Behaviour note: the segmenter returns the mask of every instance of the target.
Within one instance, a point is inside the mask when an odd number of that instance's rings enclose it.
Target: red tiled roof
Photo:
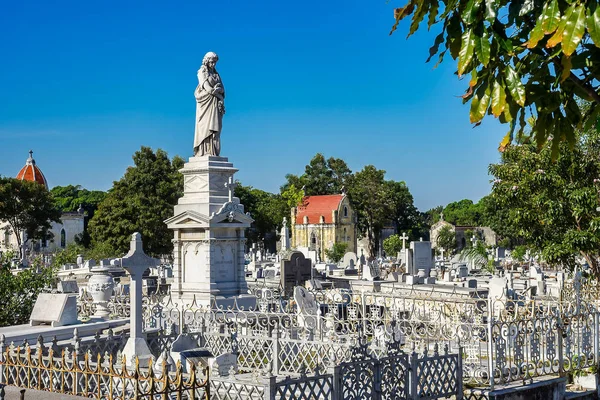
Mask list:
[[[16,177],[16,179],[29,181],[36,182],[42,185],[48,190],[48,185],[45,177],[40,169],[36,165],[35,161],[32,156],[33,152],[31,150],[29,153],[30,155],[26,162],[26,164],[19,172]]]
[[[304,216],[308,216],[308,222],[311,224],[318,224],[320,221],[320,217],[323,216],[326,223],[333,223],[332,216],[332,211],[337,210],[344,196],[345,195],[340,194],[335,195],[308,196],[304,198],[303,205],[299,206],[296,215],[296,224],[304,224]]]

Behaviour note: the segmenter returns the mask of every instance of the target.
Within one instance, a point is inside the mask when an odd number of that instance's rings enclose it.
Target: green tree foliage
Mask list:
[[[437,246],[442,248],[446,251],[448,255],[452,253],[457,247],[455,232],[451,228],[451,227],[446,225],[441,228],[438,234],[436,242]]]
[[[325,252],[326,257],[334,263],[339,263],[343,258],[346,252],[347,248],[347,244],[345,243],[335,243],[330,249],[326,249]]]
[[[296,188],[304,188],[304,194],[307,196],[316,195],[339,194],[346,184],[348,177],[352,174],[344,160],[331,157],[327,160],[321,153],[317,153],[305,168],[304,174],[300,176],[290,174],[286,175],[286,183],[282,186],[281,191],[284,192],[289,189],[292,185]]]
[[[7,326],[25,324],[29,322],[29,318],[38,295],[46,288],[53,286],[56,281],[56,269],[49,267],[43,267],[38,259],[34,261],[31,267],[20,271],[16,274],[13,274],[10,269],[10,260],[13,255],[8,253],[0,257],[0,305],[0,326]]]
[[[457,64],[458,76],[471,74],[463,101],[470,102],[470,122],[479,125],[485,115],[492,115],[511,127],[502,142],[500,148],[504,148],[515,138],[524,138],[528,116],[535,116],[531,136],[540,147],[552,136],[551,150],[554,157],[558,152],[560,142],[566,140],[572,147],[575,143],[576,131],[584,122],[599,123],[600,103],[599,87],[600,71],[600,6],[598,0],[539,0],[409,0],[405,6],[395,10],[395,23],[390,34],[395,30],[402,19],[412,16],[408,36],[416,32],[424,20],[429,28],[435,25],[442,28],[429,52],[429,60],[439,53],[438,65],[448,51]],[[590,101],[590,107],[586,109],[580,107],[579,99]]]
[[[266,245],[273,248],[275,243],[276,237],[273,233],[281,226],[284,216],[289,218],[290,212],[290,208],[282,195],[269,193],[249,186],[244,186],[238,183],[235,189],[235,195],[245,207],[245,211],[250,212],[251,216],[254,220],[252,227],[247,233],[248,243],[249,244],[261,241],[267,241]]]
[[[502,155],[501,162],[490,166],[489,171],[495,178],[487,206],[497,217],[493,222],[492,228],[499,234],[540,253],[547,262],[571,266],[575,265],[575,256],[584,256],[596,277],[600,277],[600,267],[598,261],[600,245],[600,213],[595,209],[599,206],[600,148],[600,134],[591,131],[579,137],[573,149],[564,143],[560,143],[560,153],[556,162],[552,162],[552,149],[555,145],[552,140],[538,152],[535,146],[529,144],[508,147]]]
[[[468,199],[464,199],[459,201],[450,203],[444,208],[444,220],[454,225],[461,226],[482,226],[484,223],[484,213],[483,206],[479,203],[473,203],[473,201]]]
[[[286,189],[282,191],[281,195],[290,211],[292,207],[296,207],[301,204],[304,197],[304,191],[294,185],[296,184],[289,184]]]
[[[404,181],[386,181],[387,188],[390,198],[390,216],[395,225],[398,232],[410,232],[410,237],[415,238],[424,236],[425,232],[428,236],[428,228],[425,223],[423,216],[414,205],[414,199],[407,186]]]
[[[385,171],[376,169],[373,165],[368,165],[361,170],[348,177],[347,181],[349,198],[357,214],[357,225],[359,233],[368,239],[370,254],[377,254],[379,239],[382,228],[390,223],[396,225],[398,230],[410,232],[412,237],[420,234],[426,229],[423,217],[413,205],[413,198],[404,182],[398,182],[385,180]]]
[[[66,186],[57,186],[51,189],[51,193],[56,205],[63,212],[78,212],[80,205],[86,214],[84,230],[82,234],[76,236],[75,241],[80,244],[89,247],[91,243],[91,238],[87,230],[87,226],[89,221],[93,216],[100,203],[106,198],[107,193],[102,191],[90,191],[81,187],[80,185],[70,185]]]
[[[92,218],[94,213],[98,206],[106,197],[108,193],[101,191],[90,191],[81,187],[80,185],[69,185],[67,186],[57,186],[51,189],[51,193],[56,205],[63,212],[76,212],[81,205],[86,212],[88,217]]]
[[[105,242],[94,243],[94,245],[88,248],[79,243],[71,243],[66,246],[66,248],[60,250],[55,253],[53,260],[53,266],[57,268],[69,263],[73,264],[76,263],[77,257],[81,254],[86,259],[102,260],[107,258],[114,257],[117,252],[112,246]]]
[[[387,255],[389,256],[393,256],[395,257],[402,249],[402,240],[401,240],[399,235],[395,234],[394,234],[383,240],[383,248]]]
[[[424,220],[426,224],[430,227],[434,224],[440,221],[440,217],[442,212],[444,211],[444,207],[440,205],[425,212],[424,215]]]
[[[378,249],[378,244],[381,230],[390,219],[390,213],[392,206],[389,190],[389,186],[384,179],[385,171],[376,169],[373,165],[369,165],[364,167],[361,171],[355,173],[349,180],[348,194],[357,215],[357,225],[359,232],[367,238],[369,245],[369,250],[370,254],[376,254]]]
[[[166,152],[160,149],[155,152],[147,147],[142,147],[133,156],[134,166],[128,168],[123,176],[119,181],[115,181],[107,196],[99,206],[89,225],[89,229],[93,244],[102,243],[115,249],[118,254],[124,253],[128,250],[131,234],[139,231],[143,236],[145,250],[149,255],[158,256],[171,253],[173,247],[171,242],[172,234],[163,221],[173,216],[173,208],[183,191],[183,177],[178,171],[183,165],[183,159],[177,156],[170,160]]]
[[[58,222],[60,219],[60,212],[53,202],[50,192],[43,186],[35,182],[23,181],[11,178],[6,178],[0,177],[0,221],[6,221],[17,238],[20,252],[22,253],[21,232],[26,233],[26,241],[38,239],[48,238],[51,222]]]

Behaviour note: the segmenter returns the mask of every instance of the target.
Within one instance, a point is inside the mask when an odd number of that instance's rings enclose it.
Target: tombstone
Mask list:
[[[405,249],[404,252],[404,257],[403,262],[405,266],[405,271],[410,274],[416,274],[417,271],[414,269],[413,260],[413,253],[411,249]]]
[[[529,275],[530,279],[536,280],[536,281],[541,278],[542,280],[544,277],[544,275],[541,269],[538,265],[532,265],[530,266]]]
[[[57,287],[57,291],[60,293],[79,293],[79,289],[78,286],[77,281],[73,280],[68,280],[64,281],[59,281]]]
[[[375,277],[373,273],[372,268],[369,264],[368,264],[363,267],[363,269],[362,278],[366,280],[371,281],[375,280]]]
[[[202,369],[205,367],[210,365],[210,361],[213,356],[209,349],[205,348],[198,348],[196,349],[185,350],[180,352],[180,360],[182,367],[183,372],[190,373],[192,365],[196,366],[196,372]]]
[[[412,275],[408,274],[410,275],[406,275],[405,281],[407,285],[415,285],[420,283],[420,279],[418,276]]]
[[[390,272],[388,275],[386,280],[389,281],[399,282],[398,281],[399,277],[399,273],[397,272]]]
[[[534,284],[535,291],[534,295],[541,296],[545,294],[546,292],[546,285],[545,281],[543,277],[538,277]]]
[[[475,279],[470,279],[468,280],[467,281],[467,287],[473,289],[477,288],[477,280]]]
[[[489,287],[488,298],[493,301],[498,299],[503,300],[507,300],[507,290],[508,280],[506,276],[504,277],[492,277],[489,282]]]
[[[348,252],[346,253],[345,253],[343,258],[341,262],[341,265],[346,268],[350,267],[354,268],[358,263],[358,256],[353,252]]]
[[[266,269],[262,269],[262,277],[265,279],[274,279],[276,278],[277,272],[275,268],[264,268]]]
[[[83,268],[90,270],[94,267],[96,266],[96,264],[95,260],[91,259],[84,262]]]
[[[500,260],[506,258],[506,249],[503,247],[497,247],[496,250],[496,259]]]
[[[460,264],[457,269],[457,273],[456,277],[460,279],[461,278],[467,278],[469,270],[466,264]]]
[[[284,216],[281,231],[281,250],[286,251],[290,249],[290,240],[289,229],[287,225],[287,218],[285,217]]]
[[[413,261],[413,266],[412,273],[421,269],[425,269],[425,276],[428,277],[431,269],[433,265],[433,261],[431,247],[431,243],[428,241],[420,241],[418,242],[411,242],[410,246],[412,251]]]
[[[293,251],[288,256],[288,258],[281,261],[281,286],[283,289],[284,293],[290,293],[293,291],[295,286],[303,286],[305,282],[311,279],[312,267],[312,263],[310,259],[306,259],[302,253],[297,251]]]
[[[198,342],[187,334],[183,333],[177,336],[177,338],[173,342],[170,349],[170,354],[172,358],[175,363],[180,362],[183,368],[184,372],[189,372],[187,369],[187,361],[186,363],[188,357],[192,357],[194,356],[190,353],[185,354],[185,352],[190,352],[203,349],[198,348]],[[213,356],[209,352],[208,357]]]
[[[263,269],[261,268],[256,268],[256,270],[252,271],[252,277],[255,279],[261,279],[264,277],[263,274]],[[273,273],[275,272],[274,270]],[[273,276],[274,278],[274,273]]]
[[[32,312],[30,318],[30,326],[45,324],[49,324],[53,327],[63,326],[77,323],[77,300],[75,295],[63,294],[40,293],[37,298]]]
[[[262,252],[261,250],[258,250],[256,256],[258,262],[262,262],[263,261],[263,257]]]
[[[307,328],[316,328],[318,315],[318,307],[313,294],[309,292],[303,287],[298,286],[294,288],[294,299],[297,306],[298,322],[299,326]]]
[[[83,266],[84,262],[84,260],[83,255],[80,254],[77,256],[76,263],[79,269],[80,268]]]
[[[424,284],[435,284],[436,280],[436,278],[434,277],[427,277],[425,278],[424,279]]]
[[[209,360],[209,366],[213,374],[218,374],[218,376],[228,376],[232,373],[237,373],[237,355],[230,353],[223,353]]]

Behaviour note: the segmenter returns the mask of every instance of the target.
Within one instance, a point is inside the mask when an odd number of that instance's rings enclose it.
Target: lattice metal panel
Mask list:
[[[220,400],[264,400],[265,392],[265,386],[262,384],[253,384],[249,382],[244,382],[236,381],[234,377],[229,379],[221,378],[210,378],[211,392],[211,399]]]
[[[431,357],[426,356],[416,361],[416,370],[414,375],[416,380],[416,395],[421,399],[435,399],[443,397],[448,397],[458,392],[459,386],[463,383],[456,380],[459,375],[458,367],[460,367],[458,355],[441,355],[435,354]]]
[[[314,399],[332,399],[334,394],[333,391],[333,379],[332,375],[319,375],[321,376],[307,377],[302,377],[298,379],[287,379],[277,384],[276,391],[276,398],[279,400]]]

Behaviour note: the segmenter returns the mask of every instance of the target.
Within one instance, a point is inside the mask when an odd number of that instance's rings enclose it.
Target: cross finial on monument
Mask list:
[[[230,202],[232,201],[235,188],[237,185],[233,179],[233,178],[231,175],[228,180],[229,181],[225,183],[225,187],[228,188],[229,192],[228,197],[228,201]]]
[[[132,360],[134,355],[148,360],[151,355],[142,333],[142,278],[144,271],[150,267],[155,267],[160,265],[160,260],[150,257],[144,253],[141,234],[137,232],[132,235],[130,245],[130,249],[126,256],[120,259],[121,266],[130,273],[130,303],[131,307],[130,316],[130,336],[123,350],[123,354],[126,355],[128,360]]]
[[[407,233],[403,232],[401,237],[400,238],[402,241],[402,249],[405,250],[405,244],[406,240],[410,239],[409,238],[406,234]]]

